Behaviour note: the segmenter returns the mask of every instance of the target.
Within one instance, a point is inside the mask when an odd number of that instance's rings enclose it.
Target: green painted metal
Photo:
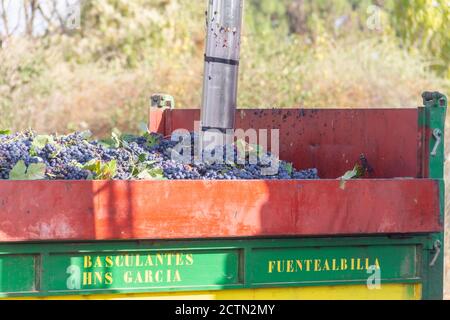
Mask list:
[[[91,252],[79,254],[63,254],[49,255],[45,265],[50,272],[50,276],[46,278],[49,290],[53,292],[62,292],[78,290],[96,290],[105,289],[109,290],[124,289],[157,289],[180,287],[199,287],[213,285],[227,286],[239,283],[239,250],[192,251],[188,250],[173,251],[159,250],[143,250],[131,252]]]
[[[6,277],[0,288],[1,296],[39,296],[111,293],[156,292],[272,287],[340,285],[345,284],[365,284],[375,270],[367,270],[370,265],[380,266],[381,283],[425,283],[420,265],[429,238],[425,234],[412,237],[400,238],[385,237],[319,238],[253,240],[249,239],[229,240],[157,241],[132,241],[75,243],[0,244],[0,257],[7,259],[25,256],[30,258],[25,264],[18,260],[10,266],[11,270],[2,269],[2,274],[21,273],[26,280],[21,288],[13,287],[11,283],[18,281],[13,277]],[[303,269],[290,272],[297,260],[303,260]],[[290,269],[277,271],[277,261],[284,261],[285,267]],[[306,260],[311,260],[308,272]],[[347,266],[342,270],[343,263]],[[333,258],[335,266],[333,271]]]
[[[36,267],[36,255],[0,255],[0,287],[2,292],[26,292],[35,291],[38,283],[36,275],[37,270]]]
[[[430,152],[435,148],[435,144],[439,143],[434,155],[430,153],[429,159],[429,178],[436,179],[443,179],[444,173],[444,139],[445,121],[447,106],[447,98],[439,93],[436,92],[432,93],[423,93],[424,100],[425,116],[425,127],[429,129],[430,138],[429,147]],[[441,137],[440,142],[438,142],[436,138],[432,133],[436,130],[441,133]]]
[[[419,118],[419,125],[426,129],[425,132],[429,135],[428,139],[429,143],[428,148],[431,154],[427,155],[428,159],[428,166],[429,178],[438,180],[440,192],[440,215],[442,225],[445,225],[445,197],[444,164],[445,160],[444,149],[445,141],[444,137],[445,127],[445,121],[448,102],[445,96],[437,92],[427,92],[422,95],[424,100],[424,107],[421,111],[421,115]],[[423,263],[423,271],[424,277],[428,280],[424,283],[423,290],[423,297],[426,299],[442,299],[444,290],[443,286],[444,262],[444,232],[432,234],[426,246],[427,250]],[[436,137],[436,133],[440,133],[440,141]]]
[[[322,281],[340,281],[344,282],[353,281],[367,281],[368,274],[373,272],[373,267],[381,270],[383,283],[398,279],[413,279],[419,276],[415,262],[418,256],[416,245],[404,246],[394,246],[345,247],[339,248],[328,247],[314,248],[286,248],[254,249],[251,262],[252,267],[251,282],[255,284],[286,283],[303,283]]]

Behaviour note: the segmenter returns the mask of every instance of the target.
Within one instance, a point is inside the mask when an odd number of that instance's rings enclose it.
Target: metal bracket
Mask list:
[[[448,102],[446,96],[438,92],[424,92],[422,95],[424,106],[435,107],[447,107]]]
[[[441,252],[441,248],[442,244],[440,240],[436,240],[433,245],[433,249],[431,249],[435,252],[433,258],[430,263],[429,266],[432,267],[434,266]]]
[[[436,141],[434,145],[433,149],[431,152],[431,156],[436,156],[438,148],[441,143],[442,139],[442,131],[439,129],[434,129],[432,134]]]
[[[165,108],[174,109],[175,107],[175,101],[173,97],[173,96],[166,94],[153,94],[151,97],[151,107],[160,108]]]

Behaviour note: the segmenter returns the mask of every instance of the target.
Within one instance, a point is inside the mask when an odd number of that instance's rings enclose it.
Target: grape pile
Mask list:
[[[140,136],[128,135],[116,135],[107,141],[91,140],[88,134],[84,132],[78,132],[64,136],[54,135],[47,136],[37,135],[31,131],[17,133],[0,134],[0,179],[12,179],[19,180],[36,179],[59,180],[112,179],[118,180],[179,179],[235,180],[240,179],[319,179],[317,169],[297,170],[289,163],[277,160],[277,171],[269,175],[263,171],[273,163],[266,161],[271,155],[266,152],[255,164],[249,161],[249,155],[244,153],[243,157],[236,146],[227,146],[225,151],[231,151],[232,159],[227,158],[223,161],[201,161],[196,159],[194,145],[196,134],[191,134],[191,147],[190,162],[180,161],[173,154],[180,155],[180,153],[174,153],[179,142],[163,137],[159,134],[149,133]]]

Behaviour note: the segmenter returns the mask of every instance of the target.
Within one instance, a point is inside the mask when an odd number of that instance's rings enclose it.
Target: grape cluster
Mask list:
[[[174,141],[169,138],[154,133],[137,136],[127,135],[126,139],[116,141],[116,145],[106,144],[102,141],[88,139],[86,134],[78,132],[62,136],[52,135],[50,141],[42,147],[36,148],[34,144],[36,136],[31,130],[26,132],[0,135],[0,179],[9,179],[10,171],[22,159],[27,166],[34,163],[45,163],[45,179],[54,180],[82,180],[96,178],[92,171],[85,166],[93,161],[107,163],[114,160],[116,164],[113,179],[122,180],[143,179],[138,174],[145,168],[151,168],[151,172],[158,171],[163,178],[177,180],[192,180],[205,179],[209,180],[266,179],[319,179],[317,169],[297,170],[288,163],[283,161],[278,161],[277,171],[268,175],[266,171],[273,163],[267,160],[272,159],[270,153],[266,153],[254,163],[249,161],[249,155],[242,155],[234,145],[224,147],[223,156],[213,157],[216,161],[204,161],[205,157],[198,157],[196,148],[198,140],[196,134],[191,134],[189,161],[179,161],[173,155],[179,141]]]
[[[29,164],[34,163],[40,161],[34,157],[30,155],[29,151],[32,141],[32,135],[28,132],[22,134],[0,135],[0,179],[8,179],[9,175],[9,172],[13,167],[19,160],[24,160],[25,164]]]

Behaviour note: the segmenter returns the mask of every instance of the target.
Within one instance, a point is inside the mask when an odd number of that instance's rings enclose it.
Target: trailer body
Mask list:
[[[443,235],[444,227],[443,138],[436,139],[436,130],[444,131],[446,99],[433,97],[425,100],[423,107],[411,109],[326,109],[320,110],[286,109],[279,110],[249,109],[236,111],[235,120],[237,128],[280,129],[280,158],[293,162],[297,168],[318,167],[322,180],[263,181],[0,181],[0,295],[4,298],[87,298],[125,298],[310,299],[441,299],[443,292]],[[150,108],[150,130],[167,135],[177,128],[192,130],[200,116],[199,110]],[[362,152],[374,169],[372,178],[344,181],[336,179],[351,168]]]

